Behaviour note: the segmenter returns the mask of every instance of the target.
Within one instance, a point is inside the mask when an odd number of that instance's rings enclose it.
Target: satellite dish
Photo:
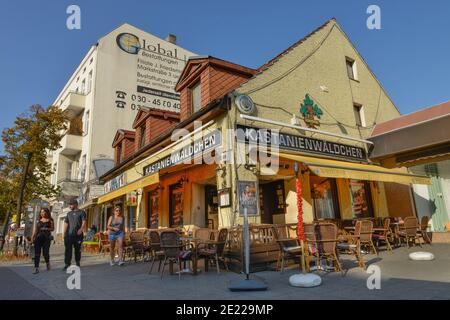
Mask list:
[[[251,98],[247,95],[240,95],[236,97],[235,102],[240,112],[244,114],[253,114],[256,109],[255,105]]]

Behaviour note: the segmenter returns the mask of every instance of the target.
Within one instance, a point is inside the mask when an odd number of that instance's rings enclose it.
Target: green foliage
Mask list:
[[[45,197],[49,198],[58,194],[59,190],[51,185],[49,178],[52,173],[51,165],[48,161],[48,152],[57,150],[60,146],[60,141],[67,127],[65,117],[59,107],[51,106],[45,109],[38,105],[33,105],[28,113],[18,116],[15,121],[14,126],[10,128],[5,128],[2,133],[2,138],[4,145],[4,155],[0,155],[0,215],[4,215],[9,210],[14,211],[25,164],[27,160],[26,155],[31,155],[30,167],[25,188],[24,199],[25,204],[32,199]]]
[[[308,94],[306,94],[302,104],[301,103],[300,113],[304,116],[306,117],[311,110],[312,111],[316,117],[320,119],[323,114],[323,111],[316,105],[318,104],[314,104],[314,101],[310,98]],[[310,110],[309,109],[310,107],[312,109]]]

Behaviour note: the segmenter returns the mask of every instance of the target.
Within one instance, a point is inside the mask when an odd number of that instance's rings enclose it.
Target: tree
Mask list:
[[[50,198],[55,196],[59,193],[59,189],[50,183],[49,178],[52,173],[52,167],[48,160],[48,153],[60,149],[60,142],[67,128],[66,119],[61,109],[55,106],[51,106],[45,109],[38,105],[33,105],[28,113],[18,116],[13,127],[4,129],[2,133],[5,154],[0,157],[0,180],[6,182],[2,188],[5,193],[0,197],[0,211],[11,212],[11,201],[16,200],[15,204],[16,224],[20,226],[24,204],[35,198]],[[14,252],[17,252],[17,239],[16,239]]]

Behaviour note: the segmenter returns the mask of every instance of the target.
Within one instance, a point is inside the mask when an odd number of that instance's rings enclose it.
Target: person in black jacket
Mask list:
[[[39,266],[41,254],[42,251],[47,266],[47,270],[50,270],[50,255],[49,255],[51,240],[51,234],[54,229],[54,222],[51,216],[50,212],[48,208],[42,208],[38,219],[35,226],[32,237],[32,243],[34,243],[35,252],[34,265],[34,274],[39,273]]]
[[[77,200],[73,200],[69,202],[70,211],[67,214],[64,225],[64,234],[65,256],[65,263],[64,272],[71,265],[72,257],[72,248],[75,252],[75,261],[77,266],[80,267],[81,253],[81,246],[83,241],[85,225],[86,225],[86,213],[82,210],[78,209],[78,204]]]

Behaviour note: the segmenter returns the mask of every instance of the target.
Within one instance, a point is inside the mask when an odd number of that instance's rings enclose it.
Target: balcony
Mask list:
[[[78,92],[69,92],[64,99],[61,104],[61,108],[68,118],[68,119],[72,119],[79,115],[81,113],[82,113],[85,107],[85,95]]]
[[[83,139],[81,135],[73,134],[72,134],[68,132],[62,139],[60,143],[61,145],[60,153],[67,156],[72,156],[76,155],[81,152],[82,148],[82,139]]]
[[[61,189],[61,194],[60,194],[62,198],[75,197],[79,197],[80,194],[81,180],[77,179],[66,178],[68,179],[59,180],[57,184]]]

